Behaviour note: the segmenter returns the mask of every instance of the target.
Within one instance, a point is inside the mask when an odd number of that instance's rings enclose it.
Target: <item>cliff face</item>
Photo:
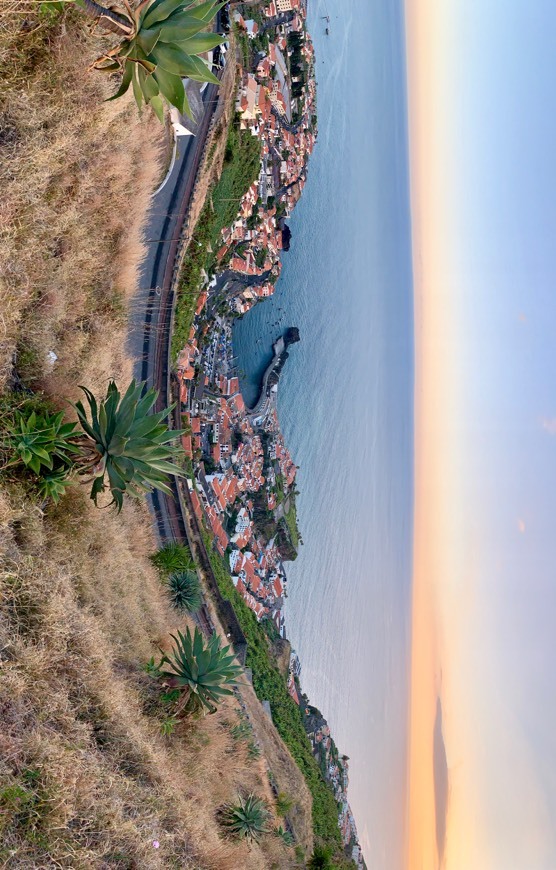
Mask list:
[[[289,641],[281,637],[278,637],[272,642],[271,651],[278,668],[285,678],[287,678],[290,664],[291,649],[291,645]]]
[[[292,541],[291,541],[285,521],[282,519],[279,524],[276,539],[276,543],[283,561],[294,561],[297,557],[297,551]]]

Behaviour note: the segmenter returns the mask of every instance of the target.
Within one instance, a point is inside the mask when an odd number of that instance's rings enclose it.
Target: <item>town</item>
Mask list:
[[[294,328],[275,344],[273,361],[262,382],[260,398],[255,408],[247,408],[242,395],[232,347],[232,320],[245,315],[253,306],[272,295],[281,270],[281,253],[289,247],[290,233],[286,223],[304,188],[308,161],[317,139],[316,96],[313,46],[306,27],[306,0],[274,0],[261,13],[248,6],[243,16],[237,7],[230,22],[239,41],[251,46],[252,69],[242,69],[235,105],[237,125],[260,142],[260,175],[239,200],[236,221],[223,229],[212,274],[207,274],[199,295],[187,344],[179,352],[176,366],[183,426],[182,444],[192,473],[189,482],[191,501],[200,524],[211,530],[217,551],[226,561],[235,587],[258,620],[271,620],[277,632],[285,636],[283,609],[288,590],[284,562],[295,559],[301,542],[296,517],[296,467],[285,444],[277,418],[276,395],[281,367],[287,357],[287,346],[299,339]],[[334,746],[328,733],[313,728],[314,708],[309,708],[299,686],[299,661],[293,656],[288,691],[307,718],[306,731],[340,808],[339,822],[344,846],[359,867],[364,867],[353,816],[347,802],[347,760],[333,762],[329,747]]]
[[[281,252],[289,243],[289,232],[285,222],[303,192],[308,160],[316,140],[314,51],[305,23],[306,9],[302,0],[278,0],[265,9],[263,23],[244,18],[237,9],[233,14],[233,25],[238,33],[251,40],[259,39],[267,50],[255,52],[255,71],[243,70],[237,95],[236,110],[240,127],[261,141],[260,177],[241,198],[235,223],[223,230],[215,270],[200,293],[187,345],[181,350],[177,363],[181,407],[186,433],[182,438],[184,451],[193,464],[192,501],[199,518],[203,517],[212,531],[219,554],[227,558],[235,586],[258,618],[271,618],[280,632],[283,628],[282,608],[287,587],[283,562],[295,558],[299,540],[295,510],[295,485],[296,469],[279,429],[274,400],[264,403],[264,411],[255,416],[245,405],[233,359],[232,317],[244,315],[253,305],[272,294],[281,268]]]

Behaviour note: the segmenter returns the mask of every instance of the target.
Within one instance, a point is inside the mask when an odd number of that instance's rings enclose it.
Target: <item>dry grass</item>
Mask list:
[[[232,120],[235,109],[236,77],[237,69],[230,59],[235,56],[236,43],[234,34],[232,30],[229,35],[229,43],[228,60],[220,86],[219,103],[215,113],[212,133],[206,144],[205,157],[199,171],[194,196],[190,206],[189,219],[189,236],[193,236],[193,231],[203,209],[209,191],[214,182],[219,178],[222,171],[226,146],[228,128]]]
[[[217,809],[240,791],[253,790],[270,798],[268,767],[282,790],[297,795],[304,808],[293,820],[301,843],[310,848],[310,803],[300,774],[248,687],[243,692],[263,758],[254,761],[230,731],[238,719],[235,698],[212,717],[179,725],[169,738],[160,733],[165,714],[156,685],[141,668],[178,625],[148,555],[155,547],[146,508],[128,504],[121,515],[94,509],[82,490],[75,490],[45,513],[15,484],[0,490],[0,866],[8,868],[203,868],[215,870],[295,867],[294,851],[270,835],[250,848],[225,838],[217,822]],[[75,11],[54,24],[36,15],[36,3],[11,0],[0,8],[0,281],[0,390],[14,378],[13,362],[26,383],[40,388],[57,401],[75,396],[78,382],[102,389],[110,376],[124,381],[131,369],[124,350],[128,300],[132,298],[142,252],[140,237],[150,194],[158,179],[163,129],[147,115],[140,119],[130,102],[102,103],[115,84],[85,70],[87,62],[99,51],[100,39],[90,34]],[[59,357],[53,371],[45,363],[50,349]]]
[[[160,170],[159,159],[165,131],[148,112],[140,119],[131,99],[103,102],[115,89],[115,81],[87,69],[87,64],[101,51],[102,39],[90,34],[86,20],[74,10],[54,23],[36,14],[21,14],[35,4],[14,4],[0,12],[0,261],[2,265],[2,321],[0,325],[0,384],[9,378],[15,351],[18,367],[28,381],[32,379],[66,396],[94,350],[96,363],[90,375],[99,383],[125,370],[121,338],[113,325],[125,326],[126,301],[133,291],[141,253],[140,229],[152,190]],[[48,376],[47,352],[55,352],[60,361]]]
[[[257,735],[265,749],[265,759],[249,761],[247,748],[232,738],[231,727],[238,722],[235,701],[223,706],[215,716],[179,725],[170,738],[161,736],[160,726],[164,716],[156,684],[140,668],[178,625],[175,613],[168,608],[158,575],[146,557],[153,547],[142,508],[128,507],[122,522],[89,506],[80,492],[73,495],[72,513],[59,509],[45,517],[14,491],[1,502],[3,562],[0,577],[0,646],[2,650],[0,692],[0,803],[1,857],[6,867],[194,867],[221,870],[294,866],[293,852],[271,836],[250,848],[224,838],[216,820],[217,809],[240,791],[255,791],[270,798],[266,764],[277,774],[282,791],[288,778],[291,791],[303,786],[300,775],[255,700],[247,701]]]

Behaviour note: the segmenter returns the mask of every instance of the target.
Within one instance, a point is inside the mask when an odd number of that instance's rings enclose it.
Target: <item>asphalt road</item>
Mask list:
[[[162,189],[157,193],[152,201],[145,235],[146,255],[141,268],[139,290],[133,303],[128,338],[128,351],[135,361],[134,374],[138,380],[146,381],[149,387],[154,386],[166,395],[167,364],[161,357],[167,352],[169,345],[169,330],[172,301],[171,280],[180,234],[190,201],[209,126],[218,100],[218,88],[214,85],[208,85],[202,94],[205,111],[200,122],[198,136],[179,136],[177,156],[170,176]]]
[[[209,128],[218,100],[218,86],[208,85],[203,94],[205,109],[196,136],[180,137],[177,158],[166,184],[155,196],[151,204],[146,233],[147,252],[142,265],[139,287],[130,315],[128,335],[128,350],[134,359],[134,376],[160,391],[155,409],[159,410],[171,404],[170,375],[171,318],[173,301],[172,277],[181,233],[192,195]],[[245,661],[246,641],[232,608],[222,597],[208,555],[200,526],[194,511],[188,487],[181,478],[172,477],[169,482],[172,497],[156,490],[146,497],[160,544],[172,541],[187,541],[206,588],[210,588],[219,618],[241,661]],[[206,602],[195,615],[195,620],[205,634],[210,635],[214,629]],[[174,412],[174,428],[180,428],[179,407]]]
[[[210,84],[203,92],[204,113],[196,136],[180,137],[177,157],[170,176],[164,186],[152,200],[145,236],[147,251],[142,265],[138,291],[132,305],[128,334],[128,351],[134,360],[134,376],[159,390],[159,398],[155,409],[159,410],[171,403],[169,392],[169,358],[171,338],[171,317],[173,300],[172,277],[180,235],[190,202],[209,127],[218,99],[218,87]],[[159,539],[162,543],[167,541],[188,539],[186,525],[180,509],[176,480],[172,479],[171,486],[174,491],[174,499],[158,491],[147,497]]]

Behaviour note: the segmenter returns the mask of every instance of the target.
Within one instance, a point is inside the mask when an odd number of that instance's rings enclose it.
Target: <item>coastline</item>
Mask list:
[[[197,518],[213,535],[218,558],[228,561],[234,590],[257,618],[285,638],[286,634],[281,608],[288,591],[284,563],[296,556],[295,486],[296,470],[283,440],[276,413],[276,397],[279,374],[288,354],[280,339],[275,344],[275,354],[263,378],[261,394],[254,409],[248,409],[242,396],[233,354],[231,328],[234,318],[246,314],[251,307],[272,294],[281,269],[281,251],[289,248],[290,231],[284,221],[300,197],[305,181],[308,159],[316,140],[316,87],[313,64],[313,49],[305,24],[305,4],[297,2],[290,18],[276,26],[276,42],[269,41],[268,52],[251,72],[243,70],[236,106],[238,139],[251,135],[262,142],[260,176],[241,197],[236,222],[223,228],[214,263],[214,274],[200,294],[186,346],[179,353],[177,363],[181,410],[187,432],[181,440],[194,473],[189,489]],[[345,851],[359,868],[365,867],[354,819],[347,802],[348,758],[339,755],[325,719],[303,694],[300,683],[301,666],[293,650],[289,661],[287,688],[303,719],[311,717],[311,725],[303,722],[322,775],[341,807],[338,822]],[[305,85],[293,104],[293,118],[271,70],[280,65],[291,46],[306,65]],[[241,42],[243,31],[253,27],[236,12],[234,24]],[[278,162],[268,160],[272,147],[282,159]]]

